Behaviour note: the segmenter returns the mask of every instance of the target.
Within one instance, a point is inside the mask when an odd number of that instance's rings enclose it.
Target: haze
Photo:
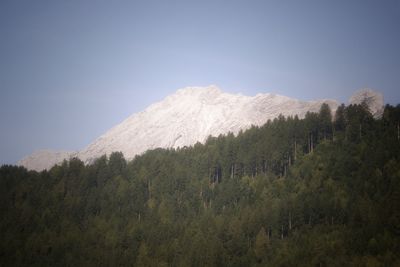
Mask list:
[[[305,100],[324,98],[333,98],[344,103],[356,89],[369,87],[382,92],[387,103],[396,104],[400,102],[400,27],[400,1],[394,1],[223,1],[59,1],[0,1],[0,164],[12,163],[38,149],[71,150],[81,149],[107,130],[132,114],[186,86],[217,84],[223,91],[254,95],[261,92],[272,92]]]

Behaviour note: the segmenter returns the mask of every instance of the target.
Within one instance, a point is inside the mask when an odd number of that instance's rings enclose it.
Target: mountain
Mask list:
[[[35,173],[16,166],[6,165],[0,167],[0,228],[4,233],[0,241],[0,266],[268,266],[400,266],[400,138],[398,134],[400,115],[400,106],[387,105],[384,118],[372,119],[366,109],[351,106],[341,107],[344,119],[331,124],[327,116],[312,115],[295,121],[291,118],[278,119],[259,127],[255,127],[236,136],[228,135],[208,139],[205,143],[178,150],[157,149],[143,154],[128,162],[119,153],[110,155],[109,160],[100,160],[93,164],[84,164],[76,158],[48,172]]]
[[[66,158],[77,156],[86,163],[90,163],[96,158],[104,154],[109,154],[114,151],[121,151],[127,159],[131,159],[136,155],[140,154],[149,149],[160,148],[175,148],[193,145],[197,142],[204,142],[208,136],[216,136],[230,132],[235,134],[248,128],[252,125],[260,126],[269,120],[277,117],[281,114],[285,116],[291,116],[298,115],[301,119],[309,111],[317,113],[322,103],[327,103],[334,112],[338,106],[338,101],[326,99],[313,101],[303,101],[276,94],[266,93],[249,96],[225,93],[215,86],[206,87],[188,87],[177,91],[160,102],[151,105],[143,111],[132,115],[125,120],[108,131],[82,150],[75,153],[56,154],[48,152],[37,153],[25,158],[17,163],[31,169],[39,170],[47,169]],[[359,93],[351,102],[362,101],[363,93]],[[372,96],[374,92],[368,92],[366,96]]]
[[[34,170],[39,171],[50,168],[54,165],[59,163],[66,159],[76,156],[76,152],[61,151],[43,150],[39,150],[41,151],[37,151],[30,155],[25,157],[18,162],[18,165],[21,165],[25,167],[30,170]]]
[[[369,110],[371,113],[375,118],[380,117],[381,117],[383,113],[384,103],[383,95],[381,93],[374,91],[371,89],[366,88],[358,91],[353,94],[349,100],[350,104],[360,104],[364,103],[368,106]]]
[[[322,102],[327,102],[333,110],[338,106],[337,102],[332,100],[325,100],[305,102],[274,94],[259,94],[253,97],[225,93],[215,86],[207,87],[190,87],[179,90],[174,94],[161,101],[150,106],[142,112],[133,115],[101,136],[86,148],[78,153],[78,157],[87,162],[103,154],[109,154],[114,151],[122,151],[128,159],[149,149],[158,148],[175,148],[193,145],[197,142],[204,142],[209,135],[216,136],[230,132],[237,133],[242,129],[246,129],[253,125],[263,125],[268,119],[272,119],[281,114],[285,116],[298,114],[302,118],[307,111],[318,111]]]

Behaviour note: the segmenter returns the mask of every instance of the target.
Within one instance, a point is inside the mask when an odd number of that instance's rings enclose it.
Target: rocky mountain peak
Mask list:
[[[223,93],[220,88],[214,85],[209,85],[211,86],[201,87],[187,87],[177,90],[173,96],[189,96],[193,97],[204,96],[209,96],[211,97],[222,94]]]
[[[384,107],[384,99],[382,94],[378,92],[368,88],[364,88],[355,92],[350,98],[349,101],[350,104],[361,104],[365,103],[374,117],[379,117],[382,115]]]
[[[31,169],[40,170],[49,168],[65,159],[75,156],[88,163],[105,154],[109,155],[115,151],[121,151],[127,159],[131,159],[136,155],[143,153],[149,149],[160,148],[175,148],[193,145],[197,142],[204,142],[208,136],[216,136],[231,132],[236,134],[241,130],[246,130],[252,125],[259,126],[281,115],[286,116],[298,116],[302,119],[307,112],[318,112],[323,103],[328,103],[333,113],[339,105],[337,101],[328,99],[309,101],[302,101],[292,98],[275,94],[261,93],[253,96],[225,93],[216,86],[212,85],[205,87],[188,87],[178,90],[173,94],[161,101],[151,105],[143,111],[132,115],[95,140],[85,148],[75,153],[69,153],[43,152],[34,154],[21,160],[19,164]],[[383,106],[383,95],[368,89],[357,92],[351,99],[351,103],[356,104],[366,101],[375,115]]]

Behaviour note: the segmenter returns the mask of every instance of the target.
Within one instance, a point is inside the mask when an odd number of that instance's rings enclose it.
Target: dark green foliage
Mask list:
[[[319,113],[308,113],[305,119],[279,117],[260,127],[253,127],[236,135],[209,137],[205,144],[198,143],[192,147],[174,150],[156,149],[127,162],[120,152],[98,158],[93,164],[85,166],[79,159],[72,159],[40,173],[13,166],[1,166],[0,171],[0,266],[400,266],[400,141],[399,133],[400,107],[386,106],[382,119],[374,119],[364,106],[340,106],[332,122],[329,106],[323,105]]]

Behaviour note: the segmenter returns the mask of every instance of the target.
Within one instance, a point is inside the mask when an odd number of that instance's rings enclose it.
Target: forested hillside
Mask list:
[[[208,138],[206,143],[176,150],[155,149],[127,162],[119,151],[100,158],[87,167],[78,159],[73,159],[44,172],[27,171],[24,167],[4,166],[0,167],[0,266],[7,266],[400,266],[400,107],[386,106],[382,118],[374,119],[365,105],[340,106],[333,120],[328,105],[323,105],[319,113],[308,113],[304,119],[280,117],[260,127],[254,127],[238,134]]]

